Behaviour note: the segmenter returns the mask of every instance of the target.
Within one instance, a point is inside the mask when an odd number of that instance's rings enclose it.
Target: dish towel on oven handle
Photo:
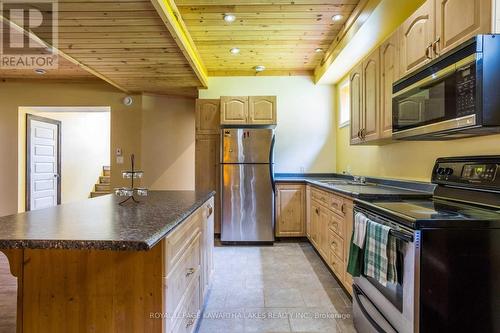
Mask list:
[[[368,219],[364,214],[358,212],[355,214],[353,232],[351,236],[349,255],[348,261],[347,272],[354,277],[360,276],[363,268],[363,249],[365,240],[366,230],[366,226]]]
[[[387,283],[394,283],[397,281],[396,260],[396,242],[395,238],[389,235],[390,227],[368,220],[365,243],[364,260],[364,274],[375,279],[383,286],[387,286]]]

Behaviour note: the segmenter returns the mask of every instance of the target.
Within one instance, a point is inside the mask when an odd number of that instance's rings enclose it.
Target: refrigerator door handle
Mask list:
[[[274,167],[274,150],[275,140],[275,136],[273,135],[271,142],[269,157],[269,161],[270,177],[273,193],[277,192],[276,191],[275,186]]]

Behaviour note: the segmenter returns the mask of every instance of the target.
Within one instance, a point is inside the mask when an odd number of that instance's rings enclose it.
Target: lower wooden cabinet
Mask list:
[[[350,239],[352,233],[353,223],[353,203],[352,199],[338,195],[334,193],[318,189],[319,188],[311,188],[310,212],[311,216],[310,221],[310,232],[308,235],[309,240],[323,258],[338,279],[352,295],[352,277],[346,272],[348,260]]]
[[[305,185],[301,184],[278,184],[276,187],[276,218],[275,233],[277,237],[301,237],[306,235],[305,214]]]

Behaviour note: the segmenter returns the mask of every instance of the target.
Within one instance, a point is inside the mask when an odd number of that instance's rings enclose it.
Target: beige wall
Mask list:
[[[336,170],[335,157],[336,151],[335,138],[333,91],[332,86],[320,85],[315,85],[310,77],[304,76],[276,77],[262,76],[258,77],[209,77],[209,89],[199,91],[200,98],[217,98],[224,96],[277,95],[277,107],[278,125],[276,129],[276,145],[275,150],[276,172],[281,173],[318,172],[332,172]]]
[[[121,103],[125,94],[106,84],[98,81],[83,83],[53,83],[37,81],[0,82],[0,157],[0,207],[0,216],[17,213],[18,203],[18,107],[26,106],[111,106],[111,146],[113,150],[117,147],[121,147],[126,155],[135,151],[140,161],[141,140],[140,136],[141,128],[141,96],[134,96],[135,104],[127,108]],[[115,171],[112,175],[113,186],[123,184],[121,176]],[[121,169],[112,159],[111,164],[113,170]]]
[[[153,95],[143,95],[142,138],[142,163],[145,174],[142,184],[152,189],[185,190],[194,190],[195,172],[195,103],[194,99],[172,97]]]
[[[87,199],[102,172],[102,167],[110,164],[110,112],[91,111],[85,112],[66,112],[59,110],[51,112],[41,112],[33,108],[21,107],[19,111],[18,152],[19,165],[18,210],[23,212],[25,206],[26,154],[26,113],[61,121],[62,134],[61,165],[62,172],[61,177],[61,202],[66,203]]]

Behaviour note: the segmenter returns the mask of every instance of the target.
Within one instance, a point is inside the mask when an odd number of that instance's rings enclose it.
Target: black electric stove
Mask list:
[[[397,332],[401,333],[424,332],[500,332],[500,156],[471,157],[441,158],[437,160],[432,172],[432,182],[437,185],[431,199],[417,199],[357,200],[354,209],[355,214],[363,214],[372,222],[389,226],[392,237],[396,238],[398,262],[401,266],[402,280],[384,287],[363,275],[354,278],[354,298],[353,303],[354,323],[359,333],[378,332]]]
[[[413,229],[432,228],[500,228],[500,156],[443,158],[437,160],[432,176],[432,182],[437,184],[433,197],[428,199],[408,200],[360,200],[356,202],[358,206],[400,223]]]

